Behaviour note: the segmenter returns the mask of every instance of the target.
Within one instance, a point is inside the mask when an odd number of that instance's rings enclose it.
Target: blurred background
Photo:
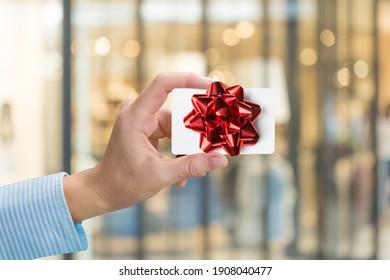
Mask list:
[[[192,178],[185,189],[168,188],[143,204],[83,222],[89,237],[89,250],[63,257],[70,259],[390,259],[390,78],[390,0],[239,0],[22,0],[18,1],[0,0],[0,184],[61,171],[75,172],[95,165],[102,158],[121,100],[136,96],[157,73],[172,71],[191,71],[219,79],[229,85],[239,84],[245,87],[273,87],[276,93],[276,152],[270,156],[240,156],[229,159],[229,168],[202,178]],[[161,152],[170,159],[170,141],[161,144]]]

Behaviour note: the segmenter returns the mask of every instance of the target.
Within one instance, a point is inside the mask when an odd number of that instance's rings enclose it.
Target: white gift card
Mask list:
[[[182,88],[172,90],[172,153],[176,155],[182,155],[199,153],[204,152],[199,148],[200,140],[200,133],[192,130],[184,125],[183,118],[194,109],[192,104],[191,99],[194,94],[205,94],[206,90]],[[244,89],[245,99],[257,104],[261,106],[261,113],[254,123],[255,126],[260,135],[259,139],[256,144],[249,146],[243,146],[240,154],[273,154],[275,147],[275,95],[272,89],[268,88],[250,88]],[[227,154],[222,148],[214,151]]]

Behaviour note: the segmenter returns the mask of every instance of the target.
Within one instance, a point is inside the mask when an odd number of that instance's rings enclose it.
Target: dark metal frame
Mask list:
[[[72,84],[71,77],[71,57],[71,38],[72,34],[71,29],[71,14],[72,0],[63,0],[63,26],[62,35],[63,71],[62,94],[62,143],[63,147],[62,164],[63,171],[67,172],[69,175],[71,172],[71,157],[72,153],[71,140],[71,88]],[[64,259],[67,260],[73,259],[73,255],[71,254],[64,255]]]

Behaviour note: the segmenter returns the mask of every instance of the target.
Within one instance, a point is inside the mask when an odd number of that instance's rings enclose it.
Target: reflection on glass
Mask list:
[[[371,23],[363,29],[357,19],[364,17],[365,21],[374,22],[370,9],[363,9],[347,1],[330,2],[309,0],[293,1],[282,0],[264,1],[197,0],[93,1],[76,1],[74,8],[74,36],[71,48],[74,56],[75,143],[74,148],[77,166],[82,166],[100,159],[104,152],[119,105],[125,99],[136,96],[157,73],[171,71],[191,71],[220,80],[229,85],[239,84],[245,87],[273,87],[277,93],[277,150],[275,155],[231,158],[229,168],[202,179],[192,178],[185,189],[169,188],[146,203],[108,215],[96,223],[92,248],[96,258],[140,258],[159,259],[170,258],[187,259],[210,258],[231,259],[289,258],[369,258],[373,252],[375,232],[372,219],[374,162],[372,140],[372,101],[375,95],[373,53],[374,31]],[[165,157],[171,158],[169,141],[163,141],[159,148]],[[364,8],[376,1],[364,0]]]

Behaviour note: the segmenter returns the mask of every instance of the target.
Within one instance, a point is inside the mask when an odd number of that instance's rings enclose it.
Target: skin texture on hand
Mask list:
[[[207,171],[224,167],[228,164],[226,157],[217,153],[188,155],[169,160],[163,158],[157,150],[158,140],[166,137],[170,139],[171,129],[171,112],[161,109],[169,93],[175,88],[195,88],[204,89],[210,84],[211,80],[191,73],[170,73],[158,75],[142,92],[133,102],[127,100],[122,104],[116,120],[106,152],[101,162],[94,168],[68,176],[64,177],[64,193],[74,222],[80,222],[89,218],[131,206],[153,196],[165,187],[175,184],[183,186],[188,178],[195,176],[204,176]]]

